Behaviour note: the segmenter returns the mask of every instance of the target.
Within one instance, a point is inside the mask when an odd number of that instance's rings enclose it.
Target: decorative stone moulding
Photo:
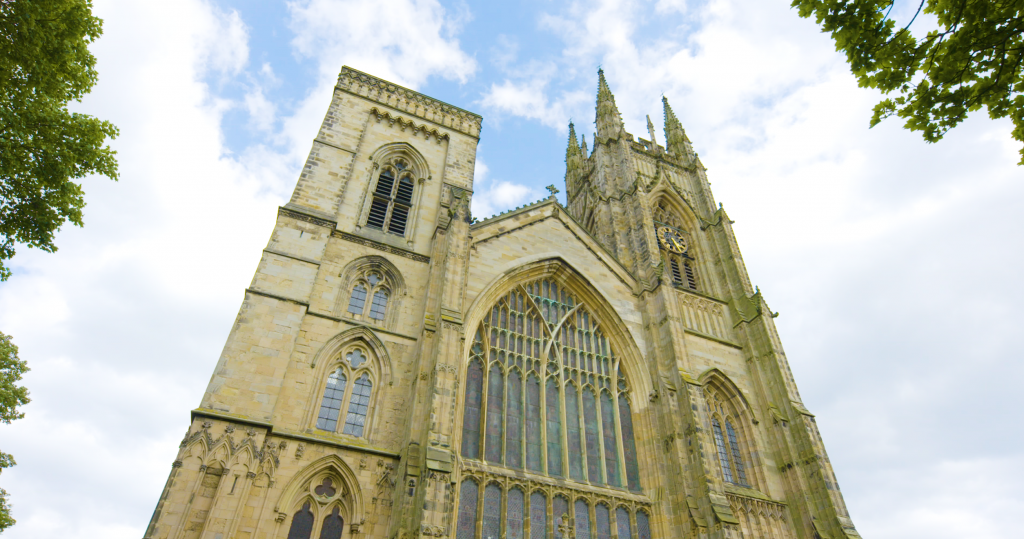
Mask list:
[[[473,113],[394,84],[382,80],[354,69],[344,66],[339,76],[337,87],[343,90],[455,130],[478,139],[481,129],[482,117]]]

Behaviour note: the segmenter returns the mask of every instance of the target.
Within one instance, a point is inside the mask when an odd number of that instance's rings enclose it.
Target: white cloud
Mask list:
[[[454,35],[470,18],[467,8],[458,9],[452,17],[437,0],[383,0],[376,2],[363,2],[352,0],[306,0],[289,3],[295,35],[294,45],[299,53],[319,59],[322,72],[335,78],[342,63],[394,82],[416,88],[432,75],[465,82],[476,70],[475,60],[463,51]]]
[[[496,180],[489,177],[489,170],[486,164],[478,157],[475,164],[474,177],[474,193],[471,203],[471,213],[475,218],[484,219],[521,205],[539,200],[544,197],[539,192],[525,185],[502,180]]]
[[[276,106],[264,96],[262,88],[257,87],[252,89],[244,96],[244,105],[250,116],[250,122],[252,126],[261,131],[269,131],[273,128],[276,115]]]

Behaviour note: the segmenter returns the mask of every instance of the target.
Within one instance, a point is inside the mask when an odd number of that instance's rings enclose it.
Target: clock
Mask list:
[[[663,226],[658,229],[657,233],[659,242],[664,249],[674,253],[681,254],[687,251],[688,247],[687,241],[679,232],[672,228],[667,226]]]

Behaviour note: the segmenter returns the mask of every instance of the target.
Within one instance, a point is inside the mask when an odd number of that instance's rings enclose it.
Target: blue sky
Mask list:
[[[546,196],[545,185],[562,187],[567,120],[591,141],[597,66],[604,68],[629,132],[647,139],[645,114],[661,129],[661,94],[667,95],[707,168],[713,190],[730,214],[751,278],[780,317],[776,321],[806,407],[815,414],[853,519],[864,538],[1019,537],[1018,515],[1024,513],[1024,433],[1016,415],[1024,405],[1016,313],[1024,298],[1017,281],[1024,270],[1024,184],[1010,124],[975,114],[938,144],[927,144],[892,120],[867,128],[876,93],[858,87],[826,34],[790,10],[786,0],[640,0],[465,2],[434,0],[297,0],[293,2],[95,0],[95,12],[105,20],[105,35],[94,45],[101,81],[77,109],[115,122],[122,179],[86,178],[85,227],[61,230],[56,254],[19,248],[12,279],[0,285],[0,330],[12,335],[33,370],[24,378],[34,397],[23,420],[0,426],[0,445],[20,463],[0,476],[19,522],[4,539],[141,537],[193,408],[198,404],[281,205],[290,194],[324,113],[339,69],[347,64],[485,116],[475,179],[474,214],[481,217]],[[892,16],[906,21],[917,3],[900,1]],[[914,30],[935,23],[922,16]]]

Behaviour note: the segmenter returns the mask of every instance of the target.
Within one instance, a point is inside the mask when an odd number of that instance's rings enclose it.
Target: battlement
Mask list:
[[[336,88],[418,117],[444,127],[447,127],[475,138],[479,138],[482,124],[482,116],[435,99],[415,91],[345,66],[340,72]]]

